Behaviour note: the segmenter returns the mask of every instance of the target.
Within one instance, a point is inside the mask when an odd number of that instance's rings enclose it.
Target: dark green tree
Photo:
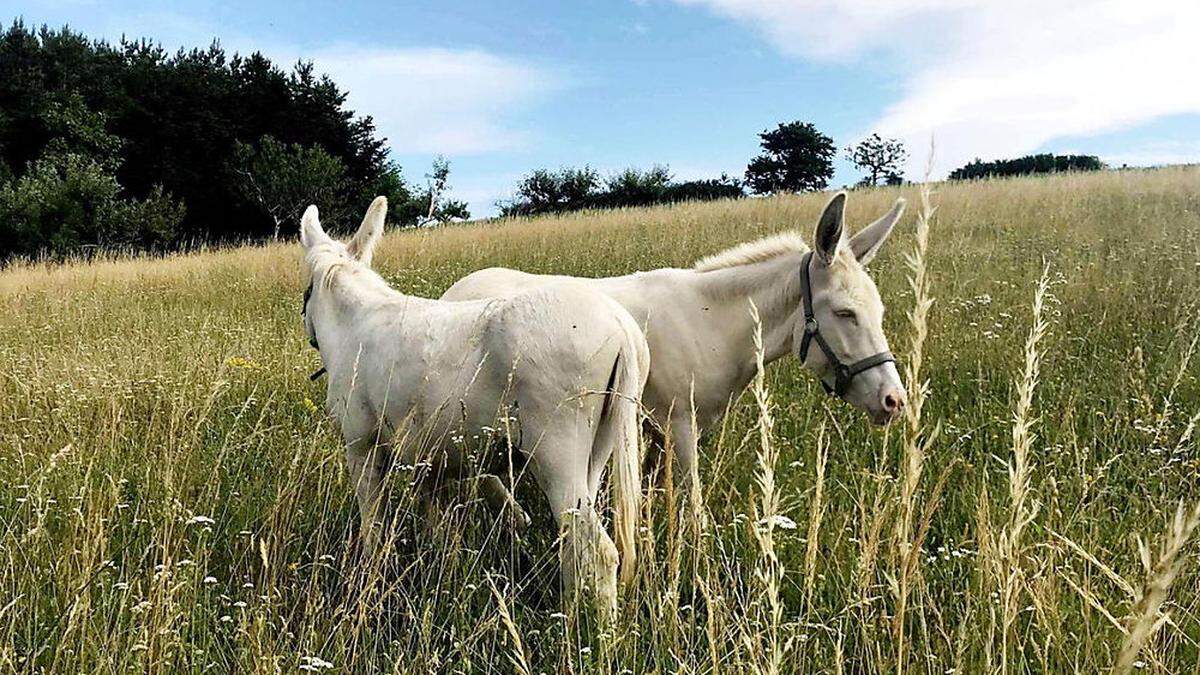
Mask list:
[[[722,199],[736,199],[744,197],[745,193],[742,181],[723,173],[720,177],[713,179],[703,179],[680,182],[669,185],[664,195],[664,201],[671,203],[693,201],[706,201]]]
[[[811,123],[795,121],[781,124],[775,129],[767,130],[759,134],[763,152],[749,163],[745,175],[747,184],[756,193],[761,194],[820,190],[825,188],[833,174],[833,160],[836,150],[832,139],[821,132]]]
[[[343,170],[333,201],[363,209],[375,194],[387,194],[393,206],[393,224],[415,224],[425,211],[413,211],[412,194],[396,166],[387,160],[386,148],[370,117],[356,115],[346,107],[346,93],[306,62],[284,70],[260,54],[228,55],[217,42],[205,48],[168,52],[150,40],[93,41],[69,29],[29,28],[18,20],[0,34],[0,180],[12,185],[42,160],[69,152],[90,158],[115,176],[121,199],[147,200],[153,195],[170,195],[186,204],[186,213],[169,242],[222,242],[271,236],[278,226],[270,213],[244,194],[243,175],[237,171],[239,147],[256,145],[267,135],[285,147],[319,151],[341,163]],[[83,165],[74,161],[68,170],[77,176]],[[438,202],[451,205],[443,190]],[[101,127],[110,139],[93,133]],[[11,252],[0,247],[0,260]],[[60,176],[69,165],[59,163]],[[48,175],[42,165],[39,181]]]
[[[586,166],[582,168],[564,168],[557,170],[537,169],[520,180],[513,200],[499,204],[502,216],[531,215],[572,211],[594,207],[600,184],[600,175],[594,170]]]
[[[739,198],[745,195],[741,181],[723,174],[720,178],[679,182],[673,182],[669,167],[657,165],[645,170],[629,168],[616,173],[601,181],[599,174],[588,167],[580,169],[566,168],[555,171],[543,169],[535,170],[522,179],[512,200],[499,204],[503,216],[531,215],[572,211],[588,208],[617,208],[692,201]]]
[[[130,197],[114,177],[121,164],[121,140],[107,130],[105,116],[88,108],[79,96],[69,93],[43,97],[38,118],[50,133],[41,155],[25,165],[19,176],[9,176],[0,188],[0,258],[15,255],[31,256],[41,253],[61,255],[87,248],[160,248],[172,242],[186,210],[157,184],[142,200]]]
[[[129,198],[103,164],[83,155],[67,153],[54,155],[34,161],[22,176],[0,188],[0,240],[4,241],[7,255],[33,256],[42,253],[62,255],[86,248],[115,248],[148,249],[161,248],[174,240],[177,228],[185,213],[184,207],[157,186],[145,199]]]
[[[668,167],[654,164],[650,169],[642,170],[630,167],[611,176],[605,182],[605,191],[598,199],[599,205],[611,208],[633,206],[642,206],[660,203],[664,201],[672,181],[671,173]]]

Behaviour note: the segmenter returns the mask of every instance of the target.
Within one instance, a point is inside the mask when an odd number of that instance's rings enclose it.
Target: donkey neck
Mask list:
[[[328,264],[318,263],[314,265],[314,289],[308,310],[312,315],[313,328],[327,364],[331,355],[341,353],[344,342],[358,340],[353,334],[355,328],[364,325],[365,315],[378,310],[382,306],[411,298],[391,288],[377,273],[356,264],[336,261]]]
[[[804,252],[782,254],[767,260],[720,269],[697,273],[697,282],[711,302],[726,309],[721,315],[738,323],[730,329],[752,336],[755,327],[748,305],[751,300],[757,309],[762,332],[764,362],[768,363],[791,353],[795,323],[801,313],[800,265]],[[746,341],[746,350],[753,352],[753,341]]]

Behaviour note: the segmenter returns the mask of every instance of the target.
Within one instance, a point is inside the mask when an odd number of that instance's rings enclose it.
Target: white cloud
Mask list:
[[[684,5],[700,5],[756,28],[782,52],[801,57],[845,62],[885,57],[903,74],[899,97],[864,133],[875,131],[904,139],[912,152],[910,173],[921,173],[931,134],[936,138],[936,175],[978,156],[989,158],[1024,154],[1060,137],[1082,137],[1109,132],[1171,114],[1200,113],[1200,89],[1195,84],[1195,28],[1200,25],[1200,3],[1171,0],[1016,0],[1004,3],[979,0],[675,0]]]
[[[529,142],[533,133],[514,124],[513,117],[561,85],[560,77],[540,67],[482,51],[433,48],[402,49],[334,47],[301,55],[314,61],[318,69],[329,74],[348,94],[348,105],[354,110],[372,115],[381,133],[387,137],[394,152],[409,153],[478,154],[520,148]]]
[[[400,48],[338,42],[304,47],[275,39],[233,32],[204,19],[168,10],[109,16],[98,32],[107,38],[153,36],[169,49],[205,47],[218,38],[227,51],[245,54],[260,51],[285,70],[301,59],[314,61],[317,70],[331,76],[340,88],[348,94],[347,106],[358,114],[371,115],[393,152],[403,154],[474,155],[522,148],[534,141],[536,135],[517,120],[529,108],[566,84],[564,75],[551,68],[479,49],[426,47]]]
[[[786,54],[830,60],[842,60],[858,57],[864,52],[893,49],[912,39],[912,34],[902,35],[896,30],[902,26],[910,31],[946,35],[943,26],[985,0],[675,0],[680,5],[706,7],[718,14],[744,23],[759,31],[779,49]]]

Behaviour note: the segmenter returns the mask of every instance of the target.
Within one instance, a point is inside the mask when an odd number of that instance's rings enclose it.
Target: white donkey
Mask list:
[[[497,300],[450,302],[407,296],[393,289],[370,268],[372,252],[382,233],[388,204],[382,196],[372,203],[357,233],[345,245],[329,237],[319,224],[317,207],[311,205],[303,216],[300,238],[304,251],[303,273],[309,283],[304,302],[305,329],[329,374],[326,409],[341,425],[368,551],[377,547],[377,526],[382,517],[384,475],[393,459],[412,464],[429,460],[440,478],[453,478],[472,471],[463,442],[514,410],[529,469],[547,497],[564,535],[560,553],[566,598],[592,586],[603,610],[615,610],[618,561],[625,580],[631,578],[635,561],[635,530],[639,512],[638,406],[650,359],[644,337],[628,313],[606,296],[576,284],[549,285]],[[613,504],[617,547],[604,531],[595,504],[603,469],[613,459]],[[490,475],[481,488],[503,493],[506,505],[516,504],[500,480]]]
[[[844,225],[845,193],[838,193],[828,203],[816,226],[813,252],[796,233],[786,233],[750,242],[698,261],[692,269],[663,269],[610,278],[579,280],[617,300],[644,329],[651,351],[651,367],[643,399],[655,421],[670,433],[683,480],[696,479],[697,442],[701,429],[716,420],[753,377],[756,371],[750,301],[759,309],[765,363],[791,353],[819,376],[826,389],[867,412],[874,423],[885,424],[898,415],[906,401],[906,394],[889,351],[882,325],[884,308],[876,286],[864,267],[875,255],[904,211],[904,199],[899,199],[889,213],[849,238]],[[571,277],[533,275],[501,267],[477,271],[456,283],[441,297],[446,301],[508,296]]]

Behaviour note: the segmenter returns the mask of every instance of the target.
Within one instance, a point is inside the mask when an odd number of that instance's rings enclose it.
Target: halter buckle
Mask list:
[[[819,325],[814,317],[810,317],[806,319],[804,326],[804,330],[806,333],[814,335],[818,333],[819,329]]]

